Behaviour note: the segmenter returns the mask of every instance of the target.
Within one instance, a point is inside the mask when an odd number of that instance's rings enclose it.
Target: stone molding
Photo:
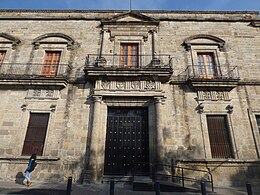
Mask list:
[[[100,17],[100,13],[109,15],[107,17],[111,17],[117,14],[123,14],[130,11],[122,10],[17,10],[11,9],[13,10],[0,10],[0,13],[4,13],[5,15],[4,17],[0,17],[0,20],[12,19],[27,20],[101,20],[105,18],[101,16]],[[166,10],[135,10],[132,12],[137,12],[149,15],[153,14],[153,16],[158,14],[165,14],[165,16],[161,16],[153,17],[156,19],[163,21],[211,21],[215,22],[220,21],[246,21],[250,22],[260,14],[256,11],[188,11]],[[65,14],[62,16],[51,16],[45,13],[55,14],[60,13]],[[203,17],[200,15],[205,15],[206,14],[210,16]],[[15,12],[18,15],[14,15]],[[214,17],[210,15],[216,15]],[[227,16],[223,18],[223,15]]]
[[[199,91],[197,92],[198,98],[198,100],[204,100],[217,101],[222,100],[226,101],[230,101],[229,94],[229,92],[225,91]]]
[[[251,24],[253,27],[258,27],[259,29],[260,25],[260,20],[255,20],[257,21],[252,21]]]
[[[148,91],[157,90],[155,91],[161,90],[161,82],[159,81],[154,81],[150,80],[144,81],[113,81],[101,80],[97,80],[96,83],[95,89],[110,90],[119,90],[117,91],[124,90],[139,91],[141,90]]]
[[[29,99],[58,99],[59,97],[59,90],[45,89],[29,89],[27,93],[27,94],[26,98]]]
[[[66,40],[67,48],[68,50],[72,50],[73,48],[74,43],[75,43],[74,39],[73,39],[69,36],[62,33],[48,33],[43,35],[42,35],[34,39],[33,43],[31,43],[35,46],[34,47],[36,50],[39,49],[40,44],[45,43],[50,43],[48,44],[54,43],[52,44],[57,44],[57,42],[51,42],[45,41],[44,43],[44,39],[51,38],[61,38],[65,40]],[[61,42],[59,43],[63,43],[65,42]]]
[[[15,37],[5,33],[0,33],[0,37],[1,37],[5,38],[7,43],[11,43],[12,45],[12,49],[16,49],[16,47],[22,42],[17,38],[15,38]]]
[[[204,34],[199,34],[197,35],[196,35],[189,37],[188,38],[184,40],[183,44],[186,49],[187,50],[189,51],[190,50],[192,45],[211,45],[213,44],[218,46],[220,51],[222,51],[224,47],[225,43],[225,41],[215,36]],[[199,43],[195,43],[192,41],[197,39],[207,39],[213,41],[213,43],[201,43],[197,42]]]
[[[106,18],[101,20],[101,24],[104,25],[142,25],[153,25],[158,26],[159,24],[159,20],[157,20],[151,17],[144,15],[139,12],[135,11],[129,11],[125,13],[120,13],[110,18]]]

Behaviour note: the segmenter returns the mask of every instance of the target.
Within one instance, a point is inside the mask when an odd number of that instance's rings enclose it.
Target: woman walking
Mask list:
[[[36,154],[34,154],[36,153],[32,154],[29,160],[29,162],[25,171],[25,178],[23,182],[23,184],[27,186],[28,187],[30,186],[32,182],[31,181],[30,179],[31,173],[35,168],[37,164],[36,159]]]

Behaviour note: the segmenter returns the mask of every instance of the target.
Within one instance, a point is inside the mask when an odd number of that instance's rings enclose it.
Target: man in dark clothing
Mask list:
[[[32,182],[30,180],[31,172],[33,171],[37,164],[36,159],[36,155],[34,152],[34,155],[33,153],[31,157],[30,157],[28,165],[25,171],[25,178],[23,182],[23,184],[27,186],[28,187],[30,186]]]

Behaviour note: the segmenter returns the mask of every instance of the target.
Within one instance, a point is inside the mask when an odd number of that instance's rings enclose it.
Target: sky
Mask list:
[[[131,9],[134,10],[183,10],[216,11],[260,11],[260,0],[4,0],[0,0],[0,9],[34,9],[67,10],[129,10],[131,1]]]

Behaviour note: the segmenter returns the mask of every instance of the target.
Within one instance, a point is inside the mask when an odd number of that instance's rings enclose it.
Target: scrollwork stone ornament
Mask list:
[[[211,100],[215,101],[222,100],[230,100],[229,95],[229,93],[225,91],[198,91],[198,98],[201,100]]]
[[[28,89],[27,98],[43,99],[54,99],[52,98],[58,99],[58,92],[57,90],[49,89],[30,89],[29,91]]]
[[[102,81],[101,84],[102,89],[110,89],[111,83],[110,81]]]
[[[54,95],[54,90],[46,90],[46,97],[53,97]]]
[[[21,107],[21,109],[24,113],[26,110],[28,105],[27,104],[23,104]]]
[[[144,89],[153,90],[151,89],[156,89],[156,83],[155,82],[150,80],[151,81],[147,81],[146,80]]]
[[[40,97],[41,95],[41,90],[34,90],[32,95],[35,97]]]
[[[92,96],[92,98],[93,102],[97,102],[101,103],[102,101],[102,96]]]
[[[53,104],[50,106],[50,110],[51,112],[55,112],[56,109],[56,105]]]
[[[197,107],[196,109],[198,113],[201,113],[199,114],[203,113],[204,109],[204,104],[202,103],[200,103]]]
[[[140,83],[140,81],[132,81],[131,84],[131,89],[135,90],[139,90],[141,88]]]
[[[116,88],[119,89],[125,89],[126,87],[126,83],[121,81],[117,81],[116,84]]]

